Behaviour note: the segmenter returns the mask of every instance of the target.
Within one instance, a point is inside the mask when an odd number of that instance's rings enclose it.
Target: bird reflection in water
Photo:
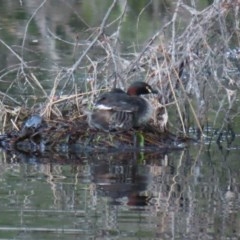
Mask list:
[[[102,164],[94,167],[94,182],[96,183],[98,191],[100,194],[111,198],[110,204],[116,205],[125,204],[132,206],[145,206],[149,204],[150,197],[145,194],[148,185],[149,179],[149,174],[146,170],[146,166],[142,165],[137,165],[129,164],[127,160],[123,162],[117,162],[116,165]],[[127,198],[127,200],[124,199]]]

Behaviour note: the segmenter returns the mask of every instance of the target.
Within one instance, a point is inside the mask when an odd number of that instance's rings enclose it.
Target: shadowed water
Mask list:
[[[0,189],[0,228],[1,236],[5,239],[127,239],[223,239],[239,237],[239,209],[240,205],[239,196],[239,167],[238,150],[233,146],[238,142],[233,142],[231,151],[212,148],[211,152],[207,151],[207,146],[192,146],[188,149],[171,152],[137,152],[87,155],[81,154],[47,154],[43,156],[27,156],[23,154],[12,156],[2,152],[0,175],[1,182]]]

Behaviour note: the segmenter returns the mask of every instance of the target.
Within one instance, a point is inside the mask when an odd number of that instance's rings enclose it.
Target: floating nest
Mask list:
[[[0,146],[4,149],[10,151],[18,151],[26,153],[42,153],[51,151],[52,152],[100,152],[144,150],[146,151],[170,149],[181,149],[186,146],[186,143],[189,139],[175,135],[167,131],[161,133],[154,125],[148,124],[137,129],[132,129],[128,131],[104,132],[98,130],[90,129],[85,115],[74,120],[45,120],[38,115],[32,115],[24,122],[19,130],[11,130],[0,136]]]

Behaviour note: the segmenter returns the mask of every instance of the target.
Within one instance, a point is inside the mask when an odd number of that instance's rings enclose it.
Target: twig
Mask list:
[[[87,53],[93,46],[98,40],[99,38],[103,33],[106,22],[107,21],[109,16],[117,1],[118,0],[114,0],[110,6],[107,12],[102,21],[101,25],[100,25],[98,33],[91,43],[86,49],[83,53],[75,63],[69,70],[69,72],[71,75],[80,64],[82,60],[85,56]]]
[[[22,52],[21,54],[23,59],[24,51],[24,47],[26,39],[28,28],[30,23],[39,10],[42,8],[47,1],[48,0],[43,0],[43,1],[36,10],[35,10],[30,18],[27,23],[25,28],[22,44]]]

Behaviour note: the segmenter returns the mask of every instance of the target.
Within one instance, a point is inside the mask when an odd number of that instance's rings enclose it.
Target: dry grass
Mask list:
[[[108,18],[118,1],[114,0],[107,11],[98,29],[93,32],[91,37],[81,42],[77,37],[74,46],[74,55],[77,56],[79,48],[84,49],[73,65],[64,69],[58,69],[51,73],[54,79],[54,83],[50,92],[44,88],[36,73],[39,69],[32,67],[30,63],[26,62],[23,57],[24,47],[29,23],[38,11],[44,5],[45,1],[36,10],[26,25],[22,48],[22,54],[18,54],[14,49],[0,38],[0,43],[6,47],[19,61],[18,65],[0,72],[0,78],[17,73],[12,85],[18,85],[20,81],[35,91],[36,95],[40,93],[45,100],[41,102],[35,101],[27,111],[17,100],[12,98],[8,92],[11,87],[5,92],[1,92],[1,120],[3,124],[3,128],[7,127],[7,119],[11,119],[15,124],[21,115],[38,112],[47,119],[64,119],[73,120],[82,116],[85,110],[90,107],[96,94],[103,89],[115,86],[126,88],[129,82],[142,78],[160,91],[159,98],[162,105],[168,109],[170,117],[170,127],[176,131],[187,135],[190,126],[196,126],[201,133],[209,118],[212,123],[217,123],[221,113],[230,121],[238,115],[238,108],[235,102],[238,93],[239,79],[238,55],[233,52],[239,45],[239,1],[235,0],[229,1],[225,0],[212,2],[214,3],[200,12],[179,0],[173,5],[174,11],[171,19],[148,40],[140,52],[131,53],[131,59],[124,57],[119,46],[119,41],[123,22],[126,15],[127,1],[124,2],[120,15],[110,23]],[[76,82],[76,74],[81,71],[87,73],[85,85],[79,93]],[[111,36],[104,34],[105,30],[117,21],[118,25]],[[96,51],[101,51],[103,57],[97,61],[91,54]],[[178,22],[182,22],[186,15],[189,21],[180,31]]]

